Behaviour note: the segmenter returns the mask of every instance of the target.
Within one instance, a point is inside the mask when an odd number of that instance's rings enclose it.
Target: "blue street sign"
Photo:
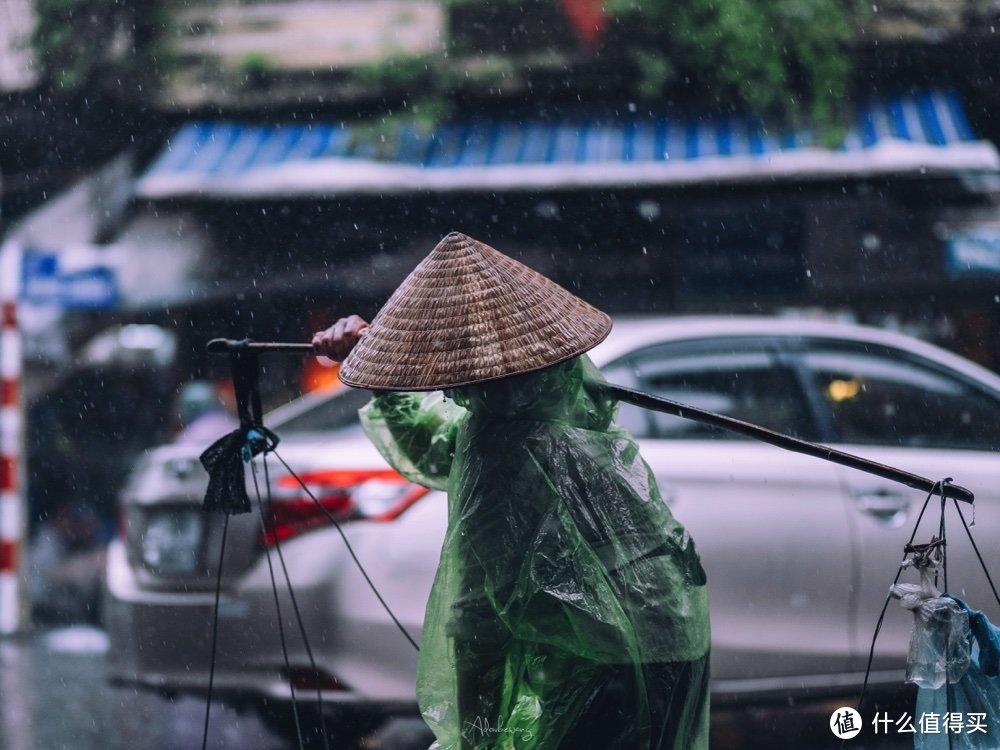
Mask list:
[[[23,255],[22,268],[22,300],[32,304],[56,306],[66,309],[107,309],[117,307],[119,300],[118,284],[115,271],[110,265],[98,263],[71,270],[62,269],[58,253],[42,250],[26,249]]]
[[[947,240],[946,269],[952,277],[974,275],[993,275],[1000,274],[1000,227],[980,227],[980,228],[951,233]]]

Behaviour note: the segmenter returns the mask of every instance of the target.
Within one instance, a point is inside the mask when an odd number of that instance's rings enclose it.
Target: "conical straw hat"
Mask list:
[[[458,232],[447,235],[404,281],[384,305],[340,369],[340,377],[347,385],[374,390],[423,391],[468,385],[535,371],[580,355],[602,341],[611,329],[611,318],[542,275],[486,245]]]

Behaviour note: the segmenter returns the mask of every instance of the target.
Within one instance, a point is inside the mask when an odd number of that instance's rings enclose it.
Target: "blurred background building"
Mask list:
[[[97,445],[105,458],[122,446],[120,468],[90,460],[102,512],[109,513],[117,483],[137,450],[170,437],[171,402],[181,382],[217,375],[202,346],[212,336],[302,340],[343,312],[372,313],[441,235],[456,229],[496,245],[615,314],[723,312],[826,314],[906,329],[1000,369],[1000,321],[1000,157],[1000,89],[994,80],[1000,49],[1000,3],[989,0],[891,0],[860,9],[839,0],[672,2],[657,0],[270,0],[0,0],[0,185],[6,248],[21,252],[20,309],[30,443],[39,462]],[[275,403],[318,381],[302,362],[282,360],[268,370],[266,398]],[[89,439],[98,423],[109,444]],[[33,478],[56,469],[36,463]],[[35,513],[51,501],[33,495]]]
[[[575,0],[419,0],[111,3],[106,0],[3,0],[4,34],[3,204],[7,227],[24,247],[52,256],[93,249],[115,276],[114,321],[183,323],[183,350],[213,322],[217,332],[251,333],[300,337],[327,309],[372,311],[439,234],[460,228],[516,253],[614,312],[770,311],[816,306],[953,339],[953,346],[992,367],[1000,365],[990,340],[1000,308],[993,295],[998,263],[992,216],[998,181],[995,66],[1000,5],[990,2],[895,0],[858,13],[833,0],[714,4]],[[765,51],[791,38],[798,46],[774,56]]]

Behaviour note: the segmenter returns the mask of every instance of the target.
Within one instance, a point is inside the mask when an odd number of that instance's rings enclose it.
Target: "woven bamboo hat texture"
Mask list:
[[[374,390],[416,391],[435,390],[484,382],[535,371],[575,357],[600,343],[611,330],[611,318],[544,276],[487,245],[455,231],[446,236],[410,274],[381,309],[340,369],[340,377],[347,385]]]

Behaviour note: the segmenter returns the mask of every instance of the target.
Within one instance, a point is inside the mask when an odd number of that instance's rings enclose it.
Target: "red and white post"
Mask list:
[[[22,366],[21,341],[18,319],[18,302],[21,273],[21,248],[15,243],[9,242],[0,247],[0,634],[9,634],[21,628],[23,614],[20,564],[25,526],[22,456],[23,426],[20,391]]]

